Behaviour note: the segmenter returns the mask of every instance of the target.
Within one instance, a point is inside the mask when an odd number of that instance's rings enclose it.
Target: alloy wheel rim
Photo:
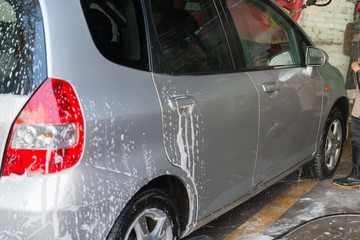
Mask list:
[[[325,163],[328,170],[333,170],[336,166],[339,160],[341,151],[342,143],[342,127],[341,122],[337,119],[335,119],[331,124],[328,131],[326,139],[325,150]]]
[[[160,209],[153,208],[151,209],[146,209],[137,216],[130,226],[125,236],[124,240],[160,240],[173,239],[173,235],[172,226],[171,222],[168,216]]]

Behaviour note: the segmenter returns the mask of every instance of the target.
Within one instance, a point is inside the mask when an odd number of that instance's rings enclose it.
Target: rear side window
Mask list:
[[[96,1],[88,0],[82,0],[82,5],[85,17],[93,40],[100,53],[106,58],[116,63],[133,68],[145,70],[149,70],[148,61],[146,38],[143,15],[140,0],[123,0],[119,1],[111,0]]]
[[[172,74],[208,72],[230,70],[234,69],[228,45],[218,13],[212,0],[198,0],[194,1],[182,0],[151,0],[152,21],[159,41],[163,56],[168,72]]]
[[[0,0],[0,71],[0,93],[6,93],[26,95],[32,93],[41,83],[46,77],[46,66],[45,51],[44,36],[42,18],[39,5],[35,0],[10,1],[6,0]]]

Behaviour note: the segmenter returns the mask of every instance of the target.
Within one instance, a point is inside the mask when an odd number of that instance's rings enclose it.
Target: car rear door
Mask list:
[[[254,185],[257,185],[275,178],[285,171],[297,165],[314,153],[318,132],[322,102],[322,81],[316,69],[307,67],[304,64],[306,41],[300,34],[295,24],[271,1],[241,0],[228,0],[226,4],[233,21],[242,50],[241,54],[244,58],[246,65],[246,70],[259,91],[260,109],[260,121],[259,144],[255,169]]]
[[[234,68],[234,60],[231,56],[228,43],[216,8],[212,0],[202,0],[194,2],[180,1],[174,1],[174,6],[168,6],[170,1],[163,1],[153,0],[151,9],[152,21],[152,51],[154,67],[154,81],[159,97],[162,110],[164,145],[169,161],[174,165],[184,170],[196,187],[196,192],[194,197],[198,198],[198,219],[202,219],[216,210],[223,207],[251,190],[257,142],[259,115],[257,90],[246,73],[235,73]]]

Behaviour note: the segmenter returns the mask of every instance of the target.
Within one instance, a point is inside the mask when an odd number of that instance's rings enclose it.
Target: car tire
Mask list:
[[[345,122],[341,113],[339,109],[335,108],[330,113],[326,122],[325,127],[321,133],[318,143],[318,149],[313,160],[303,168],[306,175],[322,180],[323,179],[331,178],[334,174],[337,168],[340,161],[343,145],[345,138]]]
[[[139,193],[128,203],[116,221],[108,236],[107,240],[126,240],[149,239],[179,239],[179,227],[178,214],[174,205],[170,198],[170,196],[163,191],[155,188],[146,190]]]

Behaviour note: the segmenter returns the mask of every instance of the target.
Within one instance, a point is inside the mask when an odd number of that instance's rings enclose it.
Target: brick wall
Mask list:
[[[310,37],[317,47],[324,49],[329,54],[329,62],[340,70],[346,80],[346,77],[350,61],[350,56],[345,54],[344,53],[344,49],[345,31],[347,24],[354,21],[355,4],[346,0],[332,0],[331,4],[325,7],[319,7],[311,6],[304,9],[298,21],[300,24]]]

